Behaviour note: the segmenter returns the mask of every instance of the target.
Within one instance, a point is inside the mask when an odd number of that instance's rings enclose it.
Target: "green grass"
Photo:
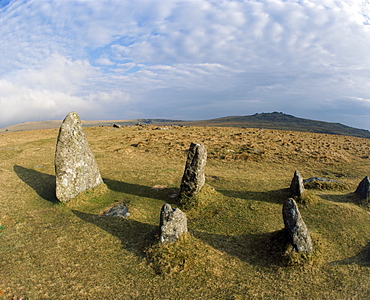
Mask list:
[[[33,299],[294,299],[365,299],[370,297],[369,277],[370,273],[370,214],[365,202],[359,206],[351,194],[369,170],[370,160],[365,158],[370,150],[368,141],[364,139],[338,136],[284,132],[270,130],[256,131],[234,128],[172,128],[160,131],[148,127],[141,130],[134,127],[114,130],[107,128],[85,128],[90,145],[96,157],[105,184],[92,191],[88,191],[68,203],[58,203],[55,198],[55,182],[53,162],[57,130],[8,133],[0,137],[0,154],[0,282],[0,299],[27,297]],[[175,207],[180,206],[175,197],[178,192],[190,142],[203,142],[208,150],[209,156],[206,168],[206,188],[198,195],[199,205],[185,208],[188,218],[189,234],[175,244],[163,245],[157,243],[159,216],[162,205],[167,202]],[[309,189],[308,199],[298,206],[312,237],[315,251],[309,255],[295,254],[285,243],[281,230],[284,226],[281,211],[294,170],[299,170],[305,179],[314,176],[326,177],[342,182],[348,189],[337,187]],[[123,202],[129,207],[130,217],[126,220],[100,216],[104,211],[117,202]],[[264,153],[255,155],[248,149],[262,148]],[[152,188],[159,185],[168,187],[161,189]]]
[[[348,186],[342,183],[338,182],[328,182],[318,181],[315,181],[305,184],[305,188],[308,189],[328,190],[335,190],[344,191],[348,191]]]

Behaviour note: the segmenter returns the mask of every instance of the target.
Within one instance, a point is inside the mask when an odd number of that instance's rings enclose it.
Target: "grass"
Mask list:
[[[60,203],[55,200],[54,153],[58,129],[0,134],[0,273],[0,299],[27,297],[31,299],[273,299],[369,299],[370,252],[369,243],[370,214],[365,202],[359,206],[351,194],[364,176],[368,175],[370,147],[368,140],[352,137],[283,131],[231,128],[171,127],[167,130],[152,130],[157,127],[145,126],[115,129],[96,127],[84,129],[106,185],[90,191],[67,203]],[[190,142],[203,142],[208,150],[205,188],[199,195],[197,207],[187,207],[189,233],[176,244],[162,245],[156,243],[160,209],[165,202],[178,206],[175,196],[178,192]],[[299,170],[304,178],[317,176],[331,178],[346,186],[315,187],[306,191],[309,199],[298,205],[313,240],[315,252],[307,256],[292,252],[282,239],[282,202],[288,195],[287,189],[295,170]],[[128,219],[101,217],[102,213],[117,202],[125,202],[131,215]]]
[[[316,181],[312,181],[312,182],[305,184],[305,188],[308,189],[328,190],[333,190],[346,191],[348,190],[348,186],[340,182],[330,182]]]

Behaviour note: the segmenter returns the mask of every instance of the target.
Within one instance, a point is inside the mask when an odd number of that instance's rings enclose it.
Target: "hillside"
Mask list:
[[[52,129],[59,128],[63,120],[53,120],[51,121],[43,121],[25,122],[1,128],[0,129],[0,133],[10,132],[27,131],[31,130]],[[82,122],[84,127],[103,126],[111,126],[115,123],[123,125],[133,125],[137,123],[137,120],[95,120],[91,121],[83,120]]]
[[[258,113],[248,116],[234,116],[214,119],[201,121],[187,122],[188,125],[211,126],[244,127],[259,128],[285,130],[291,130],[303,132],[309,132],[331,134],[335,134],[353,136],[357,137],[370,138],[370,131],[355,128],[340,124],[341,123],[332,123],[301,118],[294,117],[294,116],[278,112],[274,112],[272,113]]]
[[[370,255],[370,215],[367,201],[359,202],[352,193],[370,169],[370,145],[367,139],[345,136],[249,128],[173,126],[157,131],[158,126],[134,126],[114,129],[110,127],[84,127],[91,149],[95,156],[106,187],[87,192],[67,203],[58,203],[55,197],[54,155],[58,129],[38,130],[0,134],[0,143],[0,295],[1,300],[26,298],[33,299],[324,299],[370,299]],[[178,191],[186,159],[187,151],[191,142],[203,142],[207,150],[206,185],[199,196],[200,206],[187,209],[189,235],[174,245],[160,248],[156,244],[160,208],[165,203],[180,207],[174,196]],[[279,232],[284,226],[282,216],[282,203],[288,196],[287,190],[295,170],[299,170],[304,178],[318,176],[340,181],[341,185],[319,186],[308,190],[307,200],[298,206],[314,242],[314,254],[299,255],[280,248]],[[103,217],[102,213],[119,202],[125,202],[131,216],[127,219]]]
[[[337,123],[332,123],[299,118],[286,114],[277,112],[271,113],[258,113],[248,116],[233,116],[207,120],[189,121],[161,119],[144,119],[122,120],[98,121],[83,121],[83,126],[87,127],[96,126],[111,126],[115,124],[122,126],[139,124],[150,125],[172,125],[195,126],[209,126],[232,127],[243,127],[268,129],[287,130],[330,134],[345,135],[370,139],[370,131],[351,127]],[[0,128],[0,132],[11,132],[29,130],[59,128],[61,121],[40,121],[38,122],[30,122],[22,123],[10,126],[4,128]]]

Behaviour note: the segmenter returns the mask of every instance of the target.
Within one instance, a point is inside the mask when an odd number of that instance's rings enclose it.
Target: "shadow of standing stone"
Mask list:
[[[177,208],[172,208],[170,204],[166,203],[162,207],[160,215],[160,242],[165,243],[175,242],[179,239],[182,234],[187,233],[188,229],[187,228],[187,219],[186,214]]]
[[[293,246],[294,249],[298,252],[304,252],[308,253],[313,251],[312,245],[312,241],[306,225],[303,220],[299,211],[296,203],[294,199],[289,198],[284,201],[283,208],[282,213],[283,211],[283,217],[284,221],[285,229],[288,234],[289,241]]]
[[[370,183],[369,178],[367,175],[359,184],[355,192],[360,198],[361,199],[367,199],[369,196],[369,191]]]
[[[189,150],[185,168],[181,183],[180,190],[180,196],[191,197],[198,193],[201,190],[205,183],[205,177],[204,170],[206,163],[207,157],[207,153],[206,149],[203,144],[199,143],[191,143]]]
[[[59,201],[68,201],[86,190],[94,188],[103,183],[100,173],[93,154],[90,149],[88,142],[83,132],[80,118],[76,112],[70,112],[64,120],[60,128],[56,146],[55,159],[56,189],[56,195]]]
[[[296,170],[293,177],[291,182],[290,189],[291,196],[296,196],[301,197],[303,194],[305,190],[304,187],[303,179],[300,173]]]

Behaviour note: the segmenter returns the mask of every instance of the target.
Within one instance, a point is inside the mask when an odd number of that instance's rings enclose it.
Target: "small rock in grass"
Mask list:
[[[325,182],[332,182],[339,183],[339,182],[332,179],[320,177],[313,177],[303,180],[303,182],[304,184],[309,183],[316,181]]]
[[[117,206],[111,207],[108,211],[103,214],[104,216],[117,217],[126,218],[130,216],[130,214],[127,207],[124,203],[119,203]]]

